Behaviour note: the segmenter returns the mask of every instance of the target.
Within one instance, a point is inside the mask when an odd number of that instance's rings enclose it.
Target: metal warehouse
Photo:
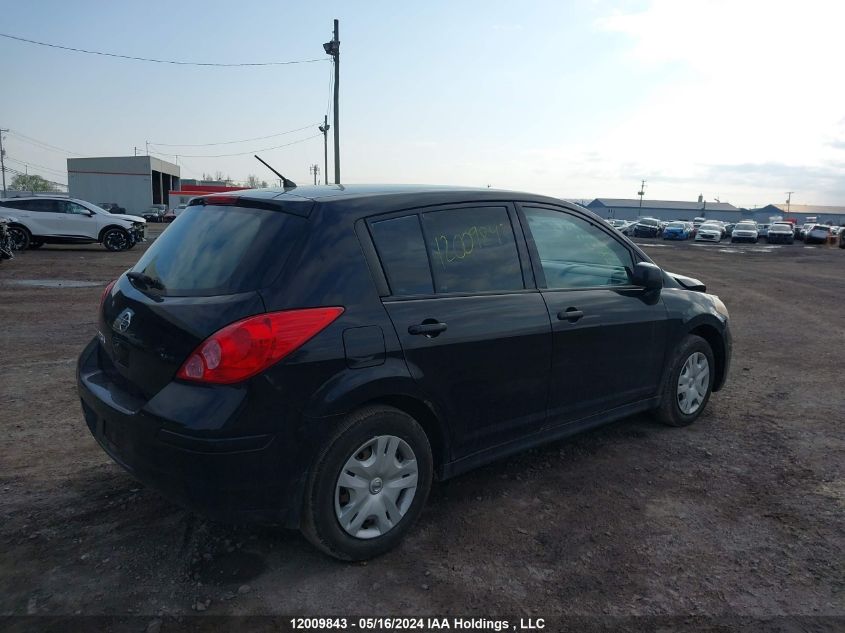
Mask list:
[[[704,217],[708,219],[735,222],[742,219],[742,213],[740,209],[729,203],[698,201],[698,202],[625,199],[596,198],[586,206],[592,211],[603,218],[613,218],[627,220],[635,220],[640,217],[651,217],[663,220],[686,220],[691,221],[696,217]]]
[[[67,159],[69,196],[95,203],[115,203],[126,209],[128,213],[140,214],[146,211],[153,205],[163,204],[169,206],[169,192],[180,188],[180,166],[150,156],[76,158]]]

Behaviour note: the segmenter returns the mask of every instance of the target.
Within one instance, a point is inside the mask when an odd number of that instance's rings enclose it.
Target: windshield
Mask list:
[[[700,229],[714,230],[721,231],[721,226],[714,224],[708,223],[701,225]]]
[[[671,222],[667,227],[667,228],[676,229],[685,229],[686,227],[687,226],[683,223],[679,222]]]
[[[156,290],[158,294],[173,296],[207,296],[239,293],[258,289],[271,283],[276,278],[305,222],[302,218],[279,211],[239,207],[194,205],[184,210],[143,255],[131,271],[147,276],[148,280],[145,285]]]
[[[826,226],[818,225],[820,226],[816,226],[811,230],[816,231],[820,231],[829,232],[830,228],[831,227]]]
[[[736,225],[735,230],[756,230],[757,226],[753,224],[749,223],[741,223]]]
[[[658,226],[659,224],[658,220],[649,218],[644,218],[640,220],[639,219],[639,223],[643,225],[650,226]]]
[[[792,232],[793,228],[791,224],[773,224],[770,228],[770,233],[771,231],[780,232]]]

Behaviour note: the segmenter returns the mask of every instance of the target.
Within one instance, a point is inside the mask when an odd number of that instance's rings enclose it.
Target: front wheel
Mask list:
[[[21,226],[8,226],[9,241],[13,251],[21,251],[25,250],[30,246],[31,238],[29,231],[25,228]]]
[[[131,241],[130,237],[125,230],[118,228],[113,228],[106,231],[102,238],[102,244],[109,250],[114,252],[126,250],[130,247]]]
[[[666,376],[661,391],[661,403],[654,412],[657,418],[667,425],[681,427],[691,424],[700,416],[710,398],[715,372],[715,363],[712,350],[707,341],[697,335],[687,335],[681,342],[674,355],[670,370]]]
[[[323,552],[341,560],[365,560],[384,553],[396,546],[419,516],[430,490],[433,468],[431,447],[425,432],[413,418],[398,409],[386,406],[371,406],[351,414],[316,459],[306,489],[301,530],[308,540]]]

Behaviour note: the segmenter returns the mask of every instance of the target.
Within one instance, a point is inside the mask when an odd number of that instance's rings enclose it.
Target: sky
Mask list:
[[[223,68],[148,63],[63,51],[0,38],[0,127],[11,129],[4,141],[9,167],[65,183],[67,156],[114,156],[150,152],[180,164],[184,179],[218,171],[240,181],[253,174],[270,181],[272,175],[252,157],[254,150],[291,180],[310,182],[309,166],[317,163],[323,173],[323,139],[317,127],[330,109],[332,65],[321,44],[331,39],[332,19],[340,19],[340,134],[342,182],[429,183],[496,187],[589,201],[596,197],[634,198],[646,179],[646,199],[695,200],[698,196],[749,207],[782,202],[792,190],[792,203],[845,205],[845,88],[841,34],[845,3],[814,0],[639,0],[356,2],[295,3],[276,0],[145,2],[0,0],[0,33],[72,47],[159,59],[226,63],[309,60],[321,61],[280,66]]]

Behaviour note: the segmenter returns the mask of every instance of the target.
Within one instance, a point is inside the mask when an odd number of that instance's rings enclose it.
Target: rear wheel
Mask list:
[[[343,560],[363,560],[382,554],[397,545],[420,514],[430,489],[433,469],[431,448],[425,432],[413,418],[401,411],[388,406],[372,406],[350,415],[344,422],[334,438],[318,456],[307,485],[303,511],[302,530],[306,538],[325,553]]]
[[[109,251],[122,251],[130,248],[131,241],[129,235],[125,230],[118,228],[110,228],[102,235],[102,243]]]
[[[682,341],[674,355],[670,370],[664,380],[661,392],[661,403],[654,412],[659,420],[668,425],[678,427],[687,426],[696,420],[705,408],[710,396],[715,375],[715,360],[710,346],[701,336],[687,335]]]
[[[9,239],[12,250],[22,251],[27,249],[31,242],[31,236],[28,230],[22,226],[15,225],[8,227]]]

